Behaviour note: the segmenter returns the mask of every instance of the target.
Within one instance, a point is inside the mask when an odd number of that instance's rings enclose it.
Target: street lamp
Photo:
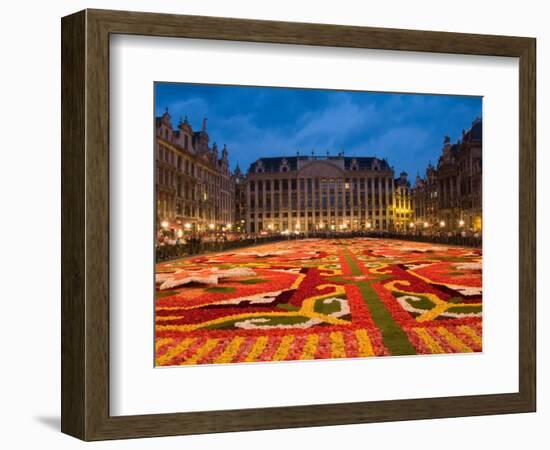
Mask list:
[[[466,224],[465,223],[464,220],[460,219],[462,220],[459,220],[459,226],[462,227]]]
[[[215,224],[214,223],[210,223],[212,224],[209,224],[209,229],[212,230],[215,228]]]
[[[428,228],[429,226],[428,222],[424,222],[423,226],[425,227],[423,228]]]
[[[168,221],[164,220],[166,221],[162,221],[161,223],[161,227],[164,229],[167,229],[169,225]]]
[[[189,223],[185,223],[184,227],[185,227],[186,230],[189,230],[191,228],[191,224]]]
[[[226,227],[229,231],[230,229],[231,231],[232,225],[231,223],[227,223]]]
[[[373,225],[369,222],[367,222],[366,227],[368,229],[370,229],[372,226]]]
[[[409,226],[411,229],[415,227],[414,223],[411,222],[409,225]]]
[[[445,227],[445,221],[441,220],[443,221],[440,221],[439,225],[441,226],[439,227],[443,227],[441,228]]]

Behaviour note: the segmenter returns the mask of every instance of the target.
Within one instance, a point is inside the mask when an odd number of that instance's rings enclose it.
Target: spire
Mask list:
[[[203,118],[202,129],[203,132],[206,132],[206,126],[207,118],[205,118],[207,117]]]
[[[168,126],[172,126],[170,124],[171,117],[168,111],[168,107],[165,107],[165,111],[163,114],[161,119],[164,124]]]

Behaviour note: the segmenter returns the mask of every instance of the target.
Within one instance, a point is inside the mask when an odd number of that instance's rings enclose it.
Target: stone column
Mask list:
[[[325,217],[326,227],[328,230],[330,227],[330,196],[329,179],[325,177],[325,183],[324,190],[326,198],[326,205],[322,205],[323,211],[324,209],[323,213]],[[322,204],[322,200],[321,198],[321,202]]]
[[[346,177],[344,174],[344,178],[342,184],[342,225],[348,226],[346,220],[348,213],[348,206],[346,202]]]
[[[308,216],[309,212],[308,197],[309,194],[308,183],[309,178],[303,178],[304,182],[304,219],[305,223],[304,227],[307,234],[309,231],[309,220]]]
[[[245,214],[245,218],[246,228],[249,233],[250,231],[250,215],[251,211],[250,200],[251,195],[250,192],[250,185],[251,181],[246,182],[246,187]]]
[[[256,180],[256,181],[254,193],[254,201],[255,199],[254,206],[254,227],[255,233],[258,233],[258,223],[259,203],[259,185],[261,181],[260,179]]]
[[[274,211],[275,207],[274,202],[274,179],[270,177],[270,224],[272,224],[272,230],[270,231],[273,231],[275,226],[275,215]]]
[[[321,220],[320,218],[318,222],[316,215],[317,213],[317,189],[315,186],[316,180],[318,180],[318,178],[314,177],[311,180],[311,194],[312,192],[311,201],[312,199],[311,208],[311,214],[313,221],[313,227],[315,230]]]
[[[382,199],[382,192],[381,187],[380,178],[378,175],[371,181],[373,181],[375,188],[374,190],[373,188],[374,195],[376,196],[376,188],[378,191],[378,208],[376,208],[376,202],[374,205],[372,212],[372,216],[373,222],[379,222],[375,229],[380,229],[380,211]],[[375,198],[376,201],[376,197]]]
[[[266,218],[266,210],[267,212],[266,203],[266,184],[267,184],[265,179],[263,179],[262,182],[262,206],[261,210],[262,214],[262,230],[263,230],[267,227]]]
[[[339,197],[339,195],[337,194],[341,193],[341,188],[339,188],[338,184],[338,180],[336,177],[334,180],[334,185],[335,201],[334,208],[335,226],[335,230],[339,230],[339,225],[342,225],[338,223],[339,217],[340,206],[341,208]]]
[[[355,225],[356,216],[355,213],[355,209],[357,202],[355,191],[356,186],[357,188],[356,181],[358,181],[355,177],[351,177],[353,178],[350,178],[350,214],[349,212],[350,227],[352,230],[356,228]]]
[[[346,199],[347,192],[346,191],[345,183],[346,177],[344,176],[343,184],[342,189],[342,201],[343,205],[342,210],[342,223],[347,227],[348,225],[346,221],[349,215],[349,211]],[[350,180],[350,190],[351,188],[351,178]],[[350,220],[350,228],[352,224]],[[351,197],[351,191],[349,191],[350,195]]]
[[[385,211],[386,229],[389,229],[389,206],[390,208],[389,201],[389,192],[390,186],[389,177],[385,177]]]
[[[291,195],[292,189],[291,191],[292,185],[292,179],[289,177],[287,177],[287,189],[288,187],[287,194],[288,198],[287,203],[288,226],[288,228],[291,232],[293,230],[292,217],[292,212]]]
[[[395,228],[396,219],[397,221],[396,214],[396,209],[397,205],[396,200],[396,192],[393,178],[390,178],[390,191],[392,199],[391,204],[391,208],[390,219],[394,226]]]
[[[365,176],[363,184],[364,189],[365,207],[364,216],[365,214],[365,229],[367,229],[367,224],[369,221],[368,206],[369,208],[369,180],[368,176]]]
[[[360,229],[361,223],[361,207],[362,209],[361,202],[361,178],[357,176],[356,180],[357,186],[357,193],[355,201],[356,201],[357,212],[356,216],[357,222],[357,229]]]
[[[334,208],[336,208],[336,186],[332,185],[329,178],[328,189],[328,201],[329,199],[328,206],[328,210],[331,223],[333,220],[334,222],[334,228],[336,231],[336,217],[334,214]],[[330,201],[331,194],[332,195],[334,195],[334,207],[332,201]]]
[[[301,186],[300,186],[302,179],[301,179],[297,177],[296,180],[296,201],[297,199],[296,208],[296,225],[299,224],[300,226],[300,230],[302,230],[303,226],[303,224],[301,220]]]
[[[279,208],[280,226],[280,230],[283,231],[283,226],[284,218],[283,211],[286,215],[286,210],[283,209],[283,182],[283,178],[279,178]]]

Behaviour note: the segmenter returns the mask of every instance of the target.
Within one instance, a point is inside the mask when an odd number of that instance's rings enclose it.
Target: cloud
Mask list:
[[[379,157],[387,157],[389,163],[399,172],[403,170],[407,172],[411,175],[416,175],[419,164],[426,166],[430,160],[434,160],[434,148],[440,149],[434,139],[434,134],[427,128],[423,128],[411,126],[398,126],[387,130],[368,140],[365,145],[366,149],[357,148],[357,152],[366,152],[371,155]]]
[[[435,163],[440,153],[443,136],[449,134],[454,142],[462,128],[468,128],[474,118],[481,113],[481,99],[468,97],[331,91],[259,88],[227,86],[189,85],[182,84],[163,91],[158,96],[157,113],[162,113],[166,102],[175,123],[187,114],[194,129],[200,128],[203,117],[208,117],[208,129],[211,141],[228,145],[231,165],[238,163],[243,170],[260,157],[295,155],[298,150],[303,154],[309,154],[313,148],[320,155],[329,149],[332,155],[342,150],[348,155],[385,157],[397,172],[403,170],[414,176],[417,171],[423,173],[428,162]]]
[[[352,135],[359,134],[371,123],[376,121],[376,109],[373,104],[359,105],[351,101],[350,97],[342,95],[319,110],[308,110],[299,115],[295,122],[286,126],[258,126],[257,121],[258,117],[254,114],[240,114],[228,117],[217,118],[215,127],[219,128],[230,148],[230,154],[237,155],[239,160],[255,159],[262,156],[294,155],[297,150],[307,155],[314,147],[318,154],[328,149],[335,153],[343,148]]]
[[[157,114],[163,114],[165,107],[169,107],[169,113],[171,116],[173,125],[176,126],[180,118],[188,117],[189,121],[193,124],[198,124],[202,123],[202,118],[209,116],[210,106],[208,102],[203,97],[192,97],[173,101],[166,105],[161,104],[157,101]]]

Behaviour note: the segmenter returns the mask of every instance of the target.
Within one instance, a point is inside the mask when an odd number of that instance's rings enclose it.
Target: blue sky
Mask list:
[[[156,83],[155,113],[158,117],[168,107],[174,127],[186,115],[194,130],[200,129],[203,117],[207,117],[207,128],[211,143],[216,142],[220,148],[227,143],[232,169],[238,163],[242,170],[247,170],[250,164],[260,157],[277,156],[295,156],[298,150],[303,155],[312,153],[325,155],[328,149],[332,156],[343,150],[346,156],[374,156],[387,159],[397,173],[406,170],[412,182],[418,171],[422,176],[429,161],[436,163],[441,151],[444,136],[449,135],[454,143],[461,135],[462,129],[468,129],[474,119],[482,114],[482,97],[416,94],[401,94],[326,90],[190,84],[184,83]]]

